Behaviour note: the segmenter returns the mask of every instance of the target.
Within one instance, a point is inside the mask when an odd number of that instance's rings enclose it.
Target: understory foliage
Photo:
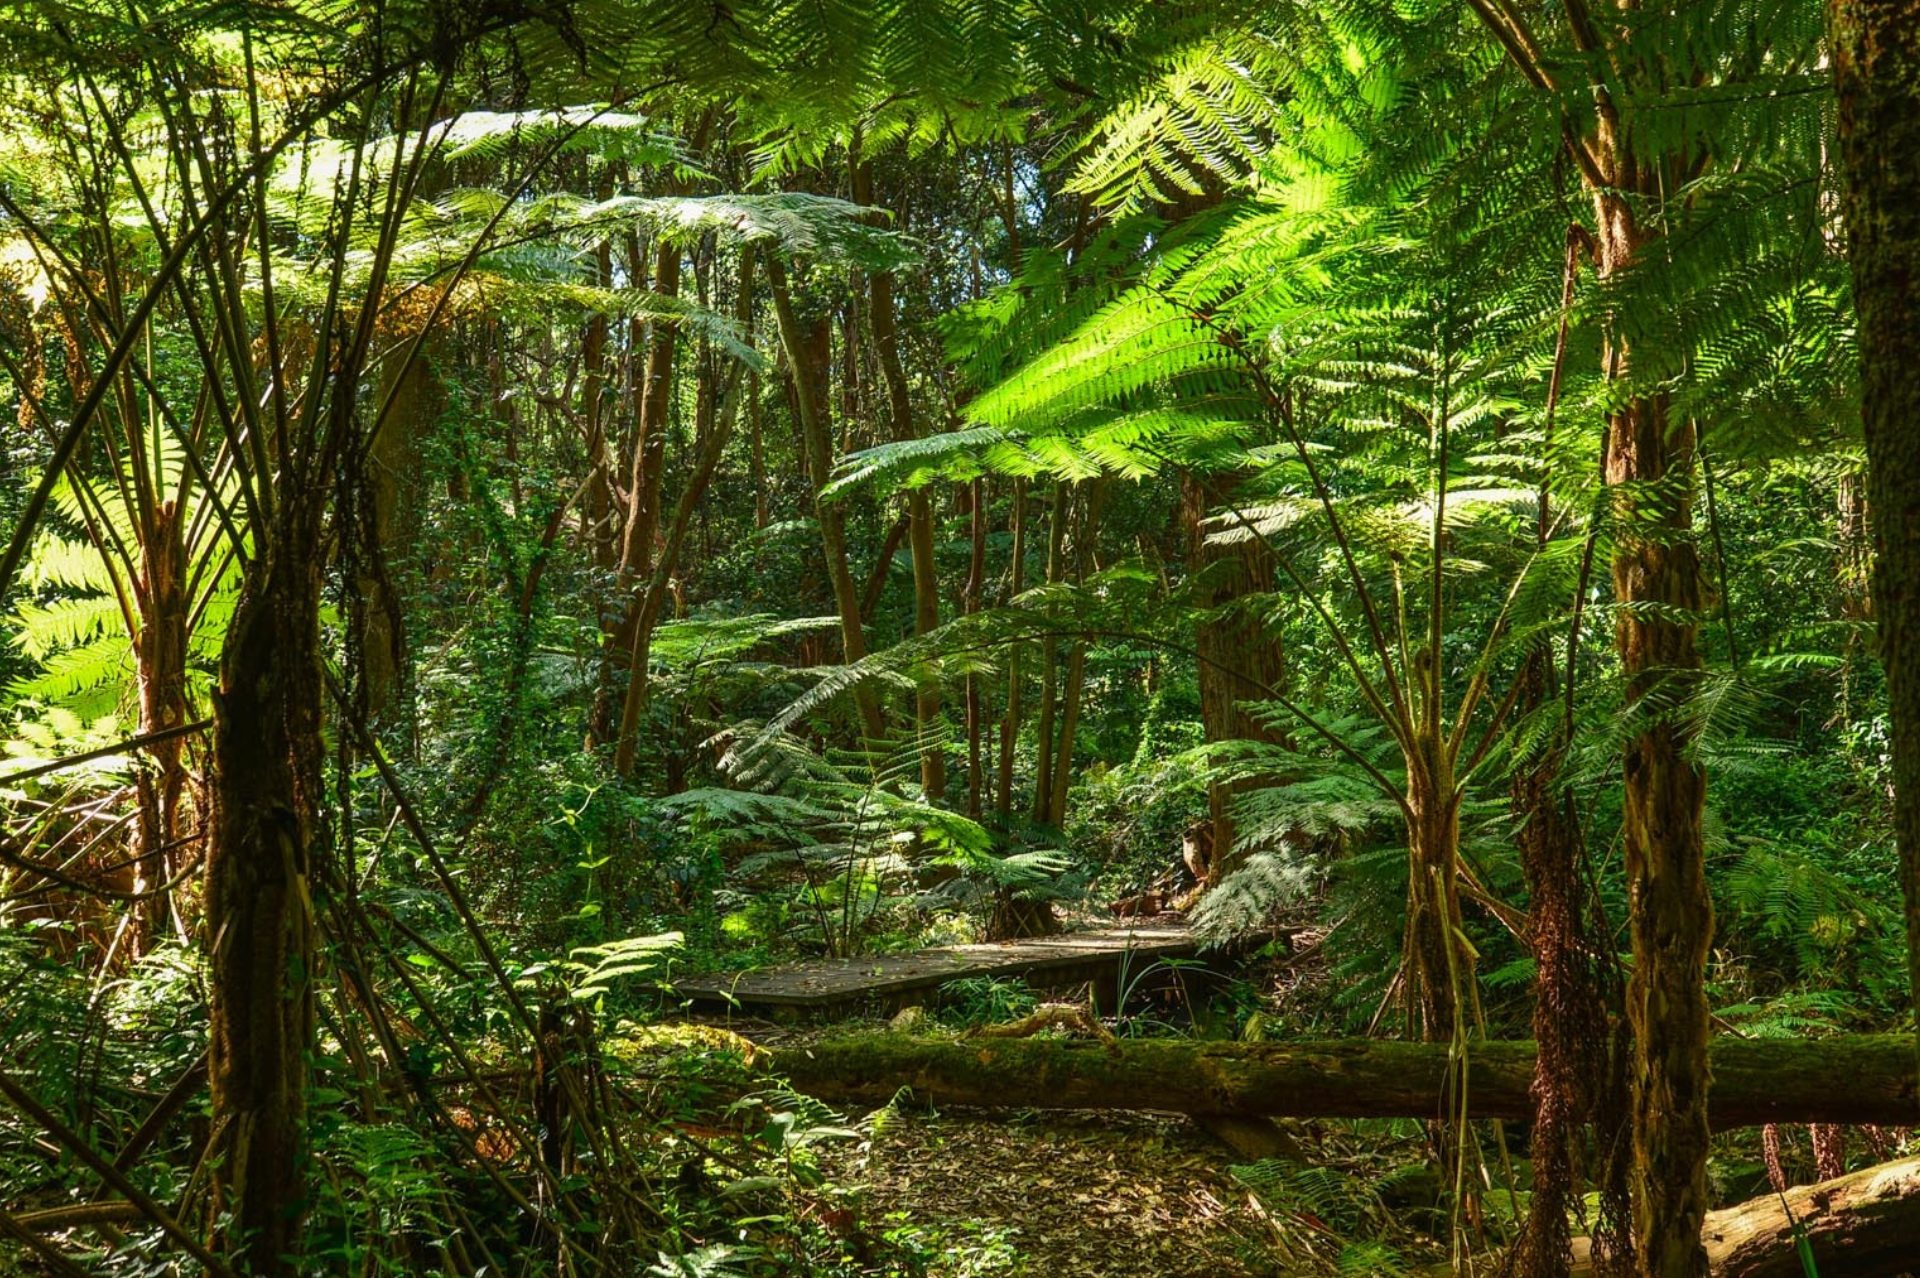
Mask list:
[[[1271,0],[741,0],[318,0],[109,6],[0,4],[0,401],[11,410],[0,483],[0,1224],[0,1273],[989,1275],[1062,1264],[1021,1224],[879,1210],[863,1185],[900,1110],[840,1113],[767,1072],[750,1006],[691,1008],[675,980],[818,958],[852,971],[902,952],[1138,919],[1191,929],[1220,978],[1183,959],[1081,994],[963,975],[900,1028],[972,1035],[1080,998],[1120,1037],[1426,1037],[1461,1071],[1482,1038],[1524,1038],[1575,994],[1584,1075],[1539,1084],[1572,1130],[1447,1122],[1317,1124],[1313,1155],[1220,1159],[1247,1272],[1413,1273],[1445,1256],[1557,1275],[1574,1232],[1629,1255],[1609,1047],[1633,961],[1622,758],[1663,732],[1707,775],[1703,861],[1714,910],[1705,987],[1716,1026],[1752,1038],[1889,1030],[1911,1015],[1891,829],[1893,727],[1876,647],[1854,327],[1822,6],[1813,0],[1715,0],[1582,27],[1583,5]],[[1771,1168],[1832,1171],[1833,1135],[1717,1135],[1709,1172],[1719,1202],[1760,1193]],[[1656,400],[1684,454],[1658,480],[1621,480],[1609,423]],[[1697,607],[1622,596],[1614,568],[1654,544],[1698,559]],[[1659,184],[1596,192],[1579,146],[1611,109]],[[1685,629],[1699,667],[1630,669],[1619,637],[1648,618]],[[261,1206],[245,1134],[285,1121],[289,1193]],[[1645,251],[1603,271],[1598,208],[1627,199]],[[1550,816],[1564,836],[1553,878],[1523,851]],[[1543,882],[1578,906],[1543,941]],[[270,1102],[240,1104],[240,1081],[273,1078]]]

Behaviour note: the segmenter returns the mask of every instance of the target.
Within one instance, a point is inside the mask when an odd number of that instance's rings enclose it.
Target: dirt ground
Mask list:
[[[1003,1239],[1019,1258],[998,1272],[1046,1278],[1188,1278],[1247,1278],[1288,1272],[1273,1246],[1274,1232],[1250,1196],[1226,1171],[1233,1156],[1184,1117],[1141,1114],[1078,1116],[1055,1113],[1027,1123],[953,1109],[936,1115],[890,1112],[879,1115],[870,1140],[836,1153],[836,1174],[864,1187],[862,1213],[870,1223],[887,1221],[963,1229],[965,1236]]]

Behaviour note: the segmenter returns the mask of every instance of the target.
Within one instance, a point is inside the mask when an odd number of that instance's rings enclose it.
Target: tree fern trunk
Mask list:
[[[1516,1246],[1512,1272],[1519,1278],[1556,1278],[1567,1273],[1573,1256],[1570,1215],[1580,1192],[1579,1144],[1587,1124],[1598,1120],[1603,1126],[1594,1143],[1603,1149],[1617,1132],[1604,1125],[1620,1115],[1598,1112],[1602,1097],[1610,1094],[1608,1012],[1595,954],[1607,952],[1589,936],[1587,894],[1581,871],[1582,831],[1573,802],[1561,779],[1565,750],[1557,740],[1538,757],[1520,763],[1508,789],[1518,845],[1528,890],[1526,944],[1536,964],[1532,1021],[1538,1051],[1532,1085],[1533,1122],[1530,1138],[1532,1189],[1525,1232]],[[1523,686],[1515,710],[1524,719],[1551,703],[1554,691],[1550,650],[1530,652],[1518,676]],[[1602,1235],[1627,1225],[1627,1217],[1602,1184]],[[1607,1203],[1614,1202],[1619,1221],[1606,1220]]]
[[[1441,1043],[1452,1041],[1462,1028],[1461,1019],[1475,981],[1473,957],[1465,945],[1458,887],[1459,820],[1451,769],[1440,756],[1445,746],[1436,742],[1426,760],[1410,760],[1407,797],[1410,811],[1408,822],[1409,882],[1406,946],[1411,1000],[1425,1041]]]
[[[1707,1043],[1710,1020],[1703,979],[1714,924],[1701,843],[1706,775],[1690,755],[1690,733],[1673,714],[1650,710],[1646,698],[1657,689],[1670,697],[1701,669],[1694,617],[1702,605],[1700,571],[1690,533],[1694,438],[1691,423],[1670,420],[1665,396],[1640,392],[1627,399],[1608,418],[1605,478],[1618,494],[1616,517],[1622,525],[1612,566],[1613,593],[1619,608],[1615,639],[1632,706],[1645,717],[1626,746],[1623,832],[1634,964],[1627,1000],[1635,1047],[1633,1107],[1635,1264],[1647,1278],[1694,1278],[1708,1271],[1699,1232],[1707,1209]],[[1625,197],[1604,191],[1596,196],[1599,276],[1604,280],[1630,267],[1648,242]],[[1620,144],[1605,150],[1618,187],[1659,190]],[[1610,378],[1627,379],[1633,355],[1617,317],[1609,330],[1605,357]]]
[[[1905,903],[1911,988],[1920,992],[1920,0],[1831,0],[1831,51],[1839,93],[1839,132],[1848,180],[1845,206],[1862,358],[1861,396],[1868,467],[1868,495],[1874,547],[1873,602],[1891,704],[1895,823]]]
[[[218,1209],[233,1213],[227,1245],[242,1254],[244,1271],[254,1275],[292,1274],[306,1212],[308,1063],[315,1029],[311,975],[315,954],[309,890],[312,829],[320,795],[321,674],[318,653],[319,567],[311,543],[287,540],[268,562],[257,563],[227,634],[215,704],[215,809],[207,867],[207,934],[210,939],[210,1074]]]

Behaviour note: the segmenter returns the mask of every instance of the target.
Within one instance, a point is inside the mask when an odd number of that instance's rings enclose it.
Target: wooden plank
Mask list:
[[[1183,926],[1139,926],[1016,941],[939,947],[903,954],[819,960],[733,973],[690,977],[674,983],[678,996],[700,1002],[721,1002],[760,1007],[819,1010],[856,1002],[890,1003],[912,993],[935,989],[949,981],[974,976],[1023,977],[1038,984],[1114,976],[1137,960],[1141,968],[1159,959],[1192,955],[1197,943]]]

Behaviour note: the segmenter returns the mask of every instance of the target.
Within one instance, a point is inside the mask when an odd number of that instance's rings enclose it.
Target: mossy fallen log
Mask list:
[[[1372,1039],[1260,1044],[1174,1040],[1100,1042],[1047,1039],[950,1038],[873,1031],[768,1052],[770,1066],[804,1092],[836,1102],[882,1105],[904,1090],[935,1103],[996,1108],[1153,1109],[1187,1113],[1282,1117],[1438,1117],[1453,1111],[1446,1046]],[[1920,1124],[1910,1036],[1857,1035],[1811,1040],[1714,1040],[1709,1117],[1717,1130],[1784,1121],[1897,1125]],[[1526,1119],[1535,1048],[1529,1041],[1475,1043],[1466,1075],[1467,1110],[1476,1118]]]

